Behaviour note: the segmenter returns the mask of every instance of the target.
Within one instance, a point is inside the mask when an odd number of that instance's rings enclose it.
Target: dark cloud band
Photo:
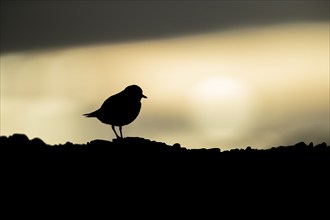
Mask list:
[[[240,26],[257,25],[262,25],[281,22],[304,21],[329,21],[329,1],[268,1],[210,1],[206,2],[198,1],[165,1],[157,2],[141,1],[135,2],[103,1],[1,1],[1,53],[20,50],[37,49],[70,46],[93,43],[130,41],[128,40],[140,40],[169,37],[206,31],[233,28]]]

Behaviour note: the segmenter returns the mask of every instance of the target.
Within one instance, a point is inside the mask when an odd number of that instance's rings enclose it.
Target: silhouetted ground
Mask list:
[[[141,205],[146,201],[148,205],[143,208],[150,211],[150,206],[160,214],[172,211],[174,206],[180,207],[188,202],[201,205],[207,201],[212,203],[223,202],[230,206],[238,207],[249,206],[252,212],[257,207],[268,207],[270,213],[278,213],[282,215],[285,211],[276,205],[287,206],[291,210],[302,211],[303,207],[318,204],[318,213],[322,213],[329,209],[324,209],[320,201],[327,200],[329,193],[330,146],[325,143],[315,145],[302,143],[291,146],[281,146],[266,150],[259,150],[248,147],[223,152],[219,149],[187,149],[177,144],[171,146],[164,143],[133,137],[110,141],[96,140],[80,145],[69,143],[51,146],[36,138],[31,140],[23,134],[15,134],[8,137],[0,136],[1,177],[2,201],[5,201],[3,209],[8,210],[7,206],[16,210],[11,215],[19,210],[36,210],[38,214],[42,208],[50,213],[63,213],[63,207],[67,207],[75,215],[91,208],[110,210],[104,213],[113,216],[113,211],[125,216],[130,213],[128,209]],[[114,207],[120,207],[128,211],[123,213]],[[298,203],[299,210],[292,208]],[[72,209],[78,205],[78,209]]]
[[[204,169],[223,172],[235,170],[245,170],[251,172],[266,168],[270,169],[275,168],[296,169],[296,171],[309,168],[323,168],[320,166],[329,165],[330,159],[330,147],[325,143],[318,144],[314,146],[313,143],[307,144],[302,142],[291,146],[280,146],[265,150],[255,149],[248,147],[244,149],[235,149],[222,152],[220,148],[206,149],[188,149],[177,144],[171,146],[163,143],[135,137],[129,137],[122,139],[113,139],[113,141],[98,140],[94,140],[85,144],[73,144],[69,142],[65,144],[55,145],[48,145],[38,138],[30,140],[25,134],[13,134],[11,137],[1,136],[0,141],[2,161],[5,161],[7,166],[17,167],[22,166],[26,167],[33,166],[36,168],[54,168],[59,169],[64,167],[67,169],[76,167],[78,171],[86,168],[91,169],[103,170],[120,169],[136,169],[140,168],[149,169],[157,168],[161,169],[172,170],[185,169],[186,172],[193,170]]]

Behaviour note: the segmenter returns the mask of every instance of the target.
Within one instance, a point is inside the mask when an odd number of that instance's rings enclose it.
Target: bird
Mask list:
[[[122,127],[129,124],[135,120],[139,114],[141,109],[141,98],[148,98],[143,93],[142,89],[137,85],[133,84],[128,86],[120,92],[116,94],[111,96],[104,101],[100,108],[93,112],[85,114],[82,116],[90,117],[94,117],[103,123],[111,125],[112,129],[116,135],[117,139],[123,138],[122,131]],[[116,133],[115,126],[119,127],[120,136]]]

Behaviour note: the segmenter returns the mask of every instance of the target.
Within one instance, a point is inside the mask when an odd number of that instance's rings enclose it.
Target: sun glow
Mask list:
[[[228,101],[239,98],[240,96],[244,95],[244,90],[241,83],[233,78],[225,77],[212,77],[201,82],[196,86],[195,91],[197,98],[201,98],[206,102],[213,102],[217,100],[226,101]],[[197,97],[200,96],[202,97]]]
[[[201,128],[200,132],[209,139],[215,139],[231,137],[234,133],[238,134],[241,129],[245,127],[245,123],[251,114],[251,110],[252,102],[248,88],[239,80],[232,77],[217,76],[219,77],[211,77],[198,83],[193,90],[192,104],[194,105],[193,110],[196,126]]]

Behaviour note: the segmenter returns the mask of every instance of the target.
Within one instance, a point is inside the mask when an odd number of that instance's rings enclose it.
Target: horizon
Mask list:
[[[277,146],[291,145],[299,142],[330,143],[329,71],[329,20],[317,20],[300,18],[272,23],[245,25],[237,25],[229,22],[231,28],[212,28],[208,30],[187,32],[169,36],[130,39],[123,41],[94,41],[87,44],[50,45],[40,48],[31,41],[31,49],[10,47],[9,32],[1,46],[8,42],[1,54],[1,135],[11,135],[15,133],[24,133],[30,138],[38,137],[48,144],[63,144],[69,142],[80,144],[97,139],[111,140],[115,137],[109,125],[103,124],[96,119],[85,118],[81,115],[98,109],[106,98],[121,91],[130,84],[138,84],[149,99],[142,100],[141,112],[135,121],[123,128],[123,137],[139,137],[164,142],[170,145],[177,143],[184,147],[195,148],[218,148],[225,150],[249,146],[258,149],[265,149]],[[307,8],[308,16],[324,7]],[[281,6],[288,11],[298,8],[299,4],[294,6]],[[260,3],[263,9],[267,10],[267,5]],[[123,20],[123,27],[128,22]],[[193,4],[185,3],[193,8]]]

